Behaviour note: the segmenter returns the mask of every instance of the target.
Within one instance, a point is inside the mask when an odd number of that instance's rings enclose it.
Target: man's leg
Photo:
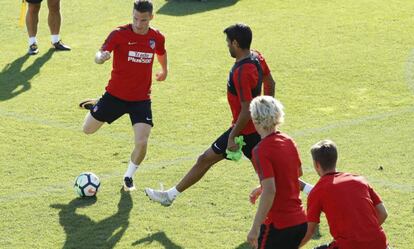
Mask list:
[[[89,111],[85,117],[85,118],[83,126],[83,132],[86,134],[92,134],[96,132],[104,123],[104,122],[99,121],[92,116],[90,112]]]
[[[126,172],[124,176],[124,189],[127,191],[135,190],[135,187],[133,183],[133,177],[138,167],[144,159],[147,151],[147,146],[150,133],[152,126],[148,124],[144,123],[136,123],[133,125],[134,137],[135,147],[131,154],[131,158]]]
[[[193,185],[198,182],[211,167],[211,166],[220,161],[224,158],[222,154],[217,154],[210,148],[203,153],[203,154],[199,156],[196,162],[190,170],[176,186],[177,191],[182,192]]]
[[[59,35],[60,33],[61,20],[60,5],[60,0],[48,0],[48,6],[49,10],[48,19],[48,24],[50,29],[51,35]]]
[[[152,126],[148,124],[144,123],[137,123],[133,125],[135,146],[133,151],[131,155],[131,161],[138,165],[142,162],[145,157],[147,150],[147,146],[150,133]]]
[[[216,154],[210,146],[203,154],[199,156],[196,162],[190,170],[175,187],[172,188],[167,191],[160,191],[149,188],[146,188],[145,191],[148,197],[152,200],[160,203],[164,206],[170,206],[174,200],[179,194],[187,189],[199,181],[211,167],[211,166],[225,158],[224,157],[223,154]]]
[[[62,19],[60,9],[60,0],[48,0],[48,6],[49,10],[48,19],[48,23],[51,35],[51,41],[56,50],[67,51],[71,49],[71,48],[67,46],[62,43],[59,35],[60,33],[61,21]]]
[[[33,55],[38,53],[37,42],[36,37],[39,18],[39,13],[41,5],[40,3],[27,3],[28,5],[28,9],[26,15],[26,25],[29,38],[29,49],[28,53],[29,55]]]

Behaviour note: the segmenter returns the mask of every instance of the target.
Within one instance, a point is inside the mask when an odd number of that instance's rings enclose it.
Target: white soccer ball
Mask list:
[[[98,177],[93,173],[89,172],[83,172],[85,173],[81,173],[78,177],[76,177],[74,184],[74,189],[78,196],[82,197],[86,197],[95,196],[100,186],[100,181]]]

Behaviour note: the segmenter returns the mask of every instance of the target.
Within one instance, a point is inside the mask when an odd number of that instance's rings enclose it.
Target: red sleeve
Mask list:
[[[155,53],[158,55],[164,55],[166,53],[165,44],[165,38],[163,34],[159,32],[158,31],[158,35],[155,48]]]
[[[101,48],[102,51],[107,51],[112,52],[115,48],[117,46],[117,42],[118,38],[119,30],[113,30],[106,39],[104,43]]]
[[[265,180],[263,179],[274,177],[274,173],[272,165],[268,155],[264,150],[265,147],[261,147],[257,146],[253,151],[253,164],[259,177],[259,181]]]
[[[263,74],[263,76],[266,76],[270,74],[270,70],[267,64],[265,59],[260,52],[256,50],[252,50],[252,51],[258,58],[262,68]]]
[[[373,205],[375,206],[381,203],[382,203],[382,201],[379,195],[374,191],[372,187],[368,185],[369,194],[372,201],[373,201]]]
[[[319,192],[314,188],[310,193],[307,200],[307,216],[308,222],[311,222],[320,223],[320,217],[322,210],[322,206],[319,200],[319,195],[318,197]]]
[[[253,64],[247,63],[249,64],[244,64],[240,66],[237,70],[237,73],[234,74],[233,77],[234,84],[237,92],[237,96],[238,96],[240,102],[248,102],[252,100],[253,99],[252,94],[251,92],[253,87],[257,84],[258,78],[258,72],[256,66]]]
[[[267,64],[265,59],[263,57],[259,57],[259,59],[263,72],[263,77],[266,76],[268,76],[270,74],[270,70]]]

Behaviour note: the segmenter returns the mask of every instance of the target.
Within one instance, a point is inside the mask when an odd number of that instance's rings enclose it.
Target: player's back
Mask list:
[[[328,221],[331,233],[340,246],[340,248],[350,248],[354,249],[361,248],[367,249],[372,248],[380,249],[386,242],[385,234],[379,224],[375,209],[375,205],[381,202],[379,198],[363,177],[347,173],[341,173],[337,172],[322,177],[316,189],[320,194],[320,200],[322,204],[322,209],[325,214]]]

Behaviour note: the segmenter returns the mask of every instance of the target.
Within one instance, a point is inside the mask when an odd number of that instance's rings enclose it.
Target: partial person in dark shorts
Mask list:
[[[86,115],[83,127],[84,133],[89,134],[95,133],[105,122],[110,124],[125,114],[129,114],[134,134],[135,147],[131,154],[128,166],[123,179],[124,191],[135,190],[133,176],[144,159],[147,151],[147,145],[150,133],[153,126],[150,92],[152,81],[152,68],[155,55],[162,68],[156,75],[156,81],[165,81],[168,72],[167,63],[167,55],[165,47],[165,36],[159,31],[148,25],[153,18],[153,3],[149,0],[135,0],[133,7],[133,22],[117,28],[110,33],[95,57],[95,63],[101,64],[110,59],[113,51],[113,70],[104,95],[98,101],[94,99],[83,101],[79,106],[91,111]]]
[[[60,5],[60,0],[47,0],[48,7],[49,11],[48,18],[48,23],[51,35],[51,42],[53,46],[56,51],[68,51],[72,49],[63,43],[60,38],[60,31],[62,16],[61,18]],[[39,52],[37,38],[36,38],[38,26],[39,17],[39,13],[41,5],[42,0],[25,0],[28,4],[28,9],[26,15],[26,25],[29,38],[29,44],[28,55],[34,55]]]
[[[252,150],[261,139],[259,134],[255,132],[255,133],[248,134],[246,135],[242,134],[244,142],[247,144],[242,147],[242,150],[243,154],[249,159],[253,158],[252,157]],[[227,156],[226,152],[228,139],[230,134],[232,130],[232,128],[230,128],[220,136],[211,146],[212,150],[217,154],[221,154],[227,160]]]
[[[254,204],[259,196],[261,196],[258,208],[250,231],[247,236],[247,241],[253,248],[270,249],[298,249],[300,244],[306,233],[307,229],[307,218],[300,197],[300,187],[298,179],[302,174],[302,165],[296,145],[292,138],[285,134],[279,131],[279,126],[284,122],[284,116],[283,105],[277,100],[269,96],[260,96],[253,99],[250,105],[250,112],[255,127],[257,131],[261,136],[261,140],[253,150],[252,162],[261,184],[251,192],[250,197],[251,204]]]
[[[226,158],[226,150],[235,151],[239,149],[234,138],[241,135],[245,138],[246,146],[243,151],[247,158],[251,159],[251,149],[260,141],[260,137],[255,129],[250,117],[249,110],[250,101],[255,97],[261,95],[264,88],[264,94],[274,96],[275,83],[265,60],[259,52],[250,49],[252,38],[252,31],[246,24],[235,24],[225,29],[226,38],[227,44],[231,57],[235,58],[235,63],[230,71],[227,84],[227,97],[233,117],[231,128],[225,132],[202,154],[198,158],[195,164],[177,185],[166,191],[146,188],[145,192],[150,199],[165,206],[171,205],[178,195],[199,181],[210,168],[218,162]]]

